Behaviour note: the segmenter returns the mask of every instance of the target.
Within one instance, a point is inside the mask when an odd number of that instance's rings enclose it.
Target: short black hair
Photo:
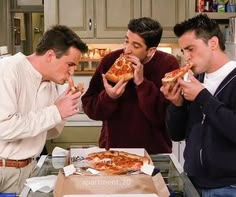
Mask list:
[[[142,38],[144,39],[145,43],[147,46],[147,48],[153,47],[157,47],[159,45],[162,35],[163,30],[161,24],[157,21],[147,17],[140,17],[142,18],[135,19],[131,19],[128,25],[128,29],[132,32],[137,34]]]
[[[205,43],[214,36],[216,36],[217,37],[219,41],[219,45],[222,51],[226,50],[225,49],[225,39],[221,30],[219,26],[216,21],[217,20],[211,19],[205,14],[200,14],[198,15],[174,26],[174,32],[177,37],[181,37],[184,33],[190,31],[194,31],[197,38],[201,38]]]
[[[75,32],[68,27],[63,25],[56,25],[51,28],[45,32],[42,38],[38,44],[36,48],[35,52],[37,55],[41,55],[45,54],[48,50],[53,49],[56,54],[57,58],[59,58],[64,55],[67,54],[68,50],[70,47],[74,47],[81,51],[83,53],[87,52],[88,48],[88,47],[80,38]]]

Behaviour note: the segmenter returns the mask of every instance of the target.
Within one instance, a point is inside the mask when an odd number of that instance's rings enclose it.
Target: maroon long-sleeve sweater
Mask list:
[[[136,86],[132,80],[129,81],[126,87],[124,94],[119,98],[115,100],[109,97],[104,90],[101,74],[106,72],[123,51],[122,49],[113,52],[104,57],[101,62],[91,80],[87,92],[82,96],[82,100],[84,111],[91,119],[98,120],[102,120],[103,124],[99,141],[99,146],[109,148],[145,148],[149,154],[166,153],[170,153],[172,148],[172,144],[167,132],[165,124],[165,114],[168,103],[160,91],[161,83],[161,79],[165,73],[177,68],[179,66],[176,58],[172,55],[157,50],[150,61],[144,65],[144,80],[140,85]]]

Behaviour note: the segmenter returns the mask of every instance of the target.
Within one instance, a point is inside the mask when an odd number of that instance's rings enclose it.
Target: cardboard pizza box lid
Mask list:
[[[70,157],[76,156],[80,156],[85,157],[90,153],[98,152],[102,151],[106,151],[105,150],[104,148],[101,148],[94,146],[95,147],[85,148],[71,147],[69,153],[70,151]],[[149,154],[144,150],[146,149],[140,148],[111,148],[110,150],[126,151],[126,152],[139,155],[142,156],[146,156]]]

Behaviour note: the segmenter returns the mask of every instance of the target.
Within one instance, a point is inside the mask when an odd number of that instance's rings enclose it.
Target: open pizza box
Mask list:
[[[152,176],[145,174],[138,174],[116,175],[79,175],[75,174],[67,176],[62,172],[60,171],[57,178],[56,184],[54,190],[54,197],[88,197],[92,196],[103,197],[139,197],[165,197],[169,196],[169,192],[161,174],[157,173],[156,175]],[[84,149],[85,148],[75,148],[70,148],[70,157],[78,156],[83,157],[92,152],[104,151],[106,149],[101,149],[96,147]],[[111,149],[114,150],[121,150],[130,153],[149,157],[148,153],[143,149]]]

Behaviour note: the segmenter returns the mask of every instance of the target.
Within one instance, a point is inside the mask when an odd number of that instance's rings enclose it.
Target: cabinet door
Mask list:
[[[173,32],[173,28],[175,24],[182,21],[186,19],[185,7],[186,5],[186,0],[142,0],[142,16],[145,16],[150,17],[159,21],[163,27],[163,37],[162,41],[168,40],[170,38],[175,38],[175,36]]]
[[[58,23],[62,25],[66,25],[73,29],[81,38],[93,38],[95,34],[94,33],[94,18],[93,14],[94,6],[93,0],[59,0],[58,5]]]
[[[59,137],[54,139],[50,140],[47,141],[47,149],[50,153],[56,146],[62,148],[67,149],[71,146],[75,145],[79,146],[78,145],[86,147],[91,146],[96,146],[98,145],[98,141],[101,129],[101,127],[97,126],[83,126],[73,127],[68,126],[64,127],[63,131]]]
[[[127,31],[127,26],[129,22],[129,20],[133,18],[137,18],[141,16],[141,7],[140,0],[97,0],[96,3],[96,18],[97,38],[123,38],[125,35]]]

